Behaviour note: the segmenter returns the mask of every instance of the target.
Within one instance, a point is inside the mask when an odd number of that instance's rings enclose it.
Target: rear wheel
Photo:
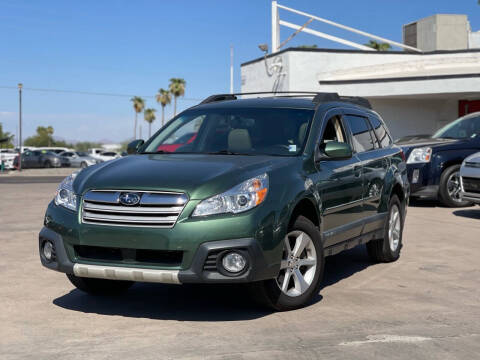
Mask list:
[[[312,222],[303,216],[299,216],[294,223],[284,240],[284,249],[279,273],[277,278],[252,284],[255,298],[267,306],[279,311],[292,310],[306,305],[318,293],[323,276],[324,266],[324,261],[323,246],[321,242],[319,231]]]
[[[87,293],[94,295],[111,295],[118,294],[125,291],[134,284],[134,282],[128,281],[113,280],[81,277],[78,277],[72,274],[66,274],[71,283],[78,289]]]
[[[462,201],[460,195],[461,191],[460,178],[460,165],[455,165],[446,169],[442,174],[440,180],[439,197],[442,204],[448,207],[464,207],[472,205],[472,203],[467,201]]]
[[[367,251],[371,259],[376,262],[391,262],[395,261],[400,257],[400,253],[402,246],[402,242],[404,219],[404,212],[402,204],[396,194],[390,198],[388,216],[384,228],[384,235],[382,239],[373,240],[367,243]]]

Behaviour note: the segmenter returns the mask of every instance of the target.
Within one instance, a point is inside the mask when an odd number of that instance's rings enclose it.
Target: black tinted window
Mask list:
[[[357,152],[361,152],[368,151],[374,149],[374,144],[370,132],[369,126],[367,123],[367,119],[359,116],[347,115],[346,118],[352,133],[352,138],[354,147]]]
[[[386,129],[384,124],[375,116],[371,116],[370,118],[371,124],[374,129],[377,138],[380,143],[381,148],[382,147],[388,147],[392,142],[390,137]]]

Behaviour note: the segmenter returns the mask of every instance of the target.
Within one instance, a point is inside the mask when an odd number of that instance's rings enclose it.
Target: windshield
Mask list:
[[[243,155],[269,155],[292,156],[297,155],[302,151],[314,112],[314,110],[277,108],[251,108],[247,109],[233,109],[193,110],[185,112],[170,122],[167,126],[152,137],[143,148],[143,153],[197,153]]]
[[[433,138],[451,138],[455,139],[474,138],[480,134],[480,116],[475,117],[466,117],[460,118],[448,124],[436,132],[433,136]]]

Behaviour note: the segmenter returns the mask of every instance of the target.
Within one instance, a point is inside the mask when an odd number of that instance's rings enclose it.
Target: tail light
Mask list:
[[[400,154],[403,161],[406,162],[406,158],[405,154],[403,150],[401,150]]]

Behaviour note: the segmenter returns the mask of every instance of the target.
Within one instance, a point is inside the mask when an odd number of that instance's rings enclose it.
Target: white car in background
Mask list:
[[[480,204],[480,151],[466,158],[462,164],[460,170],[461,194],[461,198],[465,200]]]
[[[103,161],[92,157],[88,153],[79,151],[66,151],[59,154],[60,158],[61,157],[67,158],[69,160],[72,167],[76,167],[85,168],[92,165],[102,162]]]
[[[122,157],[121,156],[121,155],[116,152],[110,151],[105,151],[96,156],[102,161],[107,161]]]
[[[1,149],[0,152],[0,165],[3,161],[4,170],[10,170],[14,169],[14,160],[15,158],[18,154],[15,150],[11,149]]]

